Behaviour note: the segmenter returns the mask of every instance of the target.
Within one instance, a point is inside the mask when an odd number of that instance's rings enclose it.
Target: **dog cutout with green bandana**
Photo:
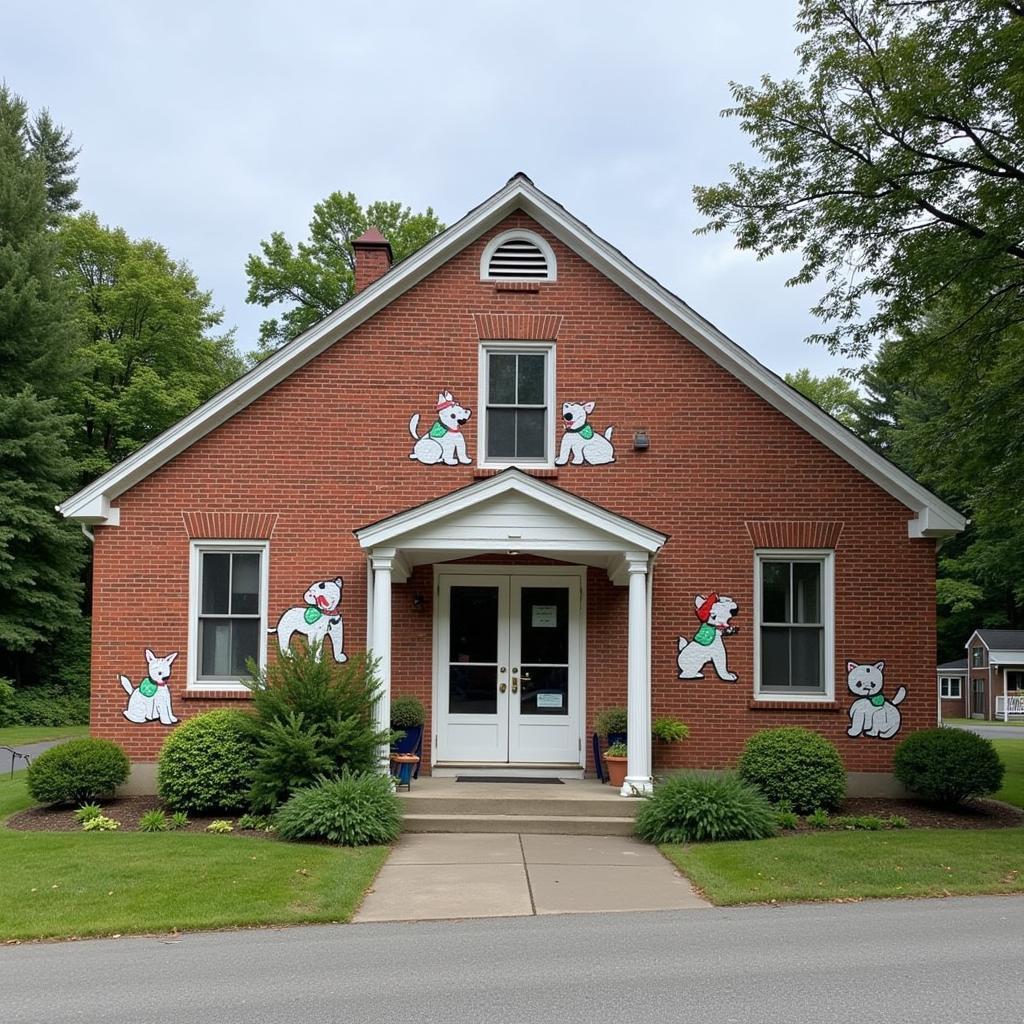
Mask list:
[[[280,617],[276,626],[267,632],[276,633],[279,647],[283,653],[290,653],[293,637],[301,634],[309,648],[316,651],[317,661],[321,656],[324,643],[329,637],[335,662],[340,663],[348,660],[343,650],[344,628],[340,608],[344,583],[341,577],[313,582],[303,595],[304,604],[288,608]]]
[[[730,598],[713,592],[708,596],[697,594],[694,601],[694,612],[700,624],[691,640],[679,635],[677,647],[677,662],[680,679],[704,679],[703,669],[710,662],[719,678],[728,682],[736,682],[737,676],[728,669],[726,648],[723,639],[737,633],[739,628],[730,624],[731,617],[738,612],[738,605]]]

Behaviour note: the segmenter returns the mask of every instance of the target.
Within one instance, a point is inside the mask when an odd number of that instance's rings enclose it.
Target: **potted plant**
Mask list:
[[[599,712],[594,721],[594,731],[601,737],[605,739],[611,744],[625,742],[626,738],[628,717],[626,707],[611,707]]]
[[[682,721],[668,717],[662,717],[655,720],[652,724],[652,737],[656,740],[663,743],[673,743],[681,741],[689,736],[689,729]]]
[[[423,729],[426,716],[425,707],[418,698],[411,696],[399,696],[392,699],[390,717],[391,729],[399,734],[392,743],[393,750],[399,754],[418,754],[421,749]]]
[[[610,784],[614,787],[621,787],[625,779],[627,768],[627,748],[626,743],[620,741],[610,745],[605,752],[604,757]]]

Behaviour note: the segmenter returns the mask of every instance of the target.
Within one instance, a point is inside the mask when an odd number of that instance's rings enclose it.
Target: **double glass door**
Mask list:
[[[578,765],[581,761],[580,702],[580,577],[553,575],[484,575],[454,574],[439,577],[436,665],[438,722],[437,759],[441,762],[462,762]]]

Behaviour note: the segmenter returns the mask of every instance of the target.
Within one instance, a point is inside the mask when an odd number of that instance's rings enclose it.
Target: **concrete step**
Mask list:
[[[406,832],[471,833],[504,833],[582,835],[611,835],[624,836],[633,834],[634,821],[632,817],[593,816],[585,815],[517,814],[484,813],[478,814],[452,813],[434,814],[417,812],[404,815],[404,828]]]
[[[640,800],[626,799],[610,792],[608,797],[589,798],[527,797],[503,796],[435,796],[418,793],[414,790],[410,793],[399,793],[407,813],[434,815],[495,815],[543,817],[553,816],[562,817],[625,818],[635,816]]]

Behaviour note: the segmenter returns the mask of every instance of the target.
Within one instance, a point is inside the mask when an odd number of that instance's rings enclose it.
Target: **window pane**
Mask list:
[[[523,677],[521,681],[520,706],[520,715],[568,716],[569,711],[568,692],[568,667],[529,667],[523,666]]]
[[[795,607],[795,613],[793,621],[803,623],[821,623],[820,592],[820,584],[821,564],[816,562],[794,562],[793,567],[793,583]]]
[[[822,677],[821,654],[821,629],[797,628],[791,631],[792,685],[797,688],[810,689],[820,689]]]
[[[495,666],[477,666],[458,664],[451,664],[449,670],[449,714],[487,714],[492,715],[497,713],[497,675]]]
[[[487,459],[514,458],[516,445],[515,434],[515,423],[516,411],[511,409],[487,409]]]
[[[789,688],[790,681],[789,628],[763,628],[761,632],[761,689],[778,688]]]
[[[489,389],[488,402],[496,404],[516,404],[516,356],[512,354],[499,354],[491,353],[489,357]]]
[[[229,592],[231,555],[227,553],[213,553],[205,552],[202,557],[202,585],[201,614],[227,614],[229,610]]]
[[[248,675],[246,663],[248,659],[258,660],[258,646],[260,622],[258,619],[241,619],[231,621],[232,631],[231,658],[231,674],[237,678],[242,678]]]
[[[521,642],[520,661],[523,666],[532,665],[567,665],[569,640],[569,590],[565,587],[523,587],[521,598]]]
[[[498,588],[491,586],[452,586],[450,596],[450,607],[449,658],[451,662],[461,662],[497,664],[498,656]]]
[[[545,447],[545,431],[546,411],[542,409],[530,410],[521,410],[516,410],[517,436],[516,455],[520,458],[544,458],[546,454]]]
[[[232,614],[259,614],[259,607],[260,554],[256,553],[237,553],[233,555],[231,609]]]
[[[532,404],[541,405],[545,404],[545,389],[544,385],[546,356],[542,355],[522,355],[518,356],[518,391],[516,400],[518,404]]]
[[[199,623],[199,642],[201,661],[199,672],[200,677],[230,676],[231,632],[231,620],[205,620],[201,619]]]
[[[762,563],[762,621],[767,622],[782,623],[791,621],[789,615],[789,596],[790,562],[766,561]]]

